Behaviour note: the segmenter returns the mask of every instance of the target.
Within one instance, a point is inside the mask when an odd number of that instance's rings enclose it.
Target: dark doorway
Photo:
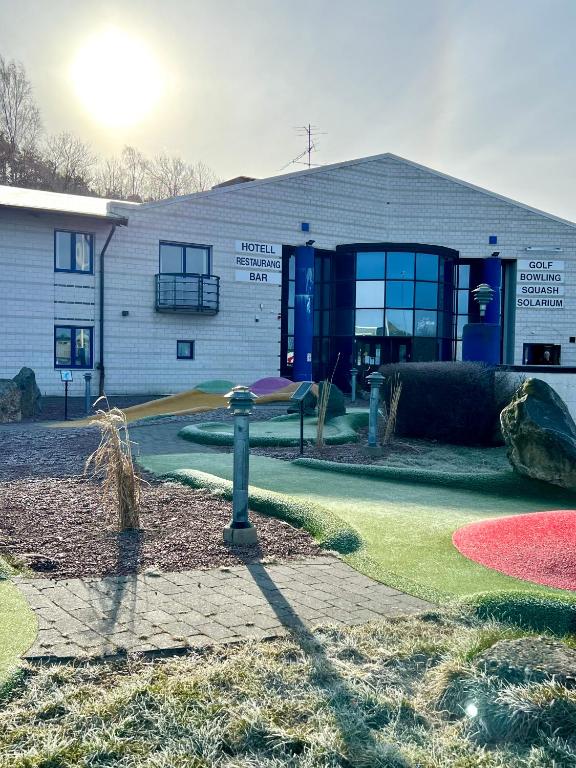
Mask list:
[[[412,338],[379,337],[357,337],[355,341],[355,364],[359,372],[358,378],[361,382],[371,373],[378,370],[380,366],[389,363],[410,362],[412,358]]]

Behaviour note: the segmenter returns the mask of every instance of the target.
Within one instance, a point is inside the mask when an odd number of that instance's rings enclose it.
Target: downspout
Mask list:
[[[99,396],[103,396],[105,391],[104,387],[105,377],[104,354],[104,281],[105,277],[104,258],[106,252],[109,244],[117,228],[117,224],[113,224],[100,254],[100,274],[99,297],[99,361],[97,367],[100,373],[99,380]]]

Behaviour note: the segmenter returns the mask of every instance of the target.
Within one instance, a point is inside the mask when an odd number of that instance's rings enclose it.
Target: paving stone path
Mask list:
[[[97,579],[55,580],[19,577],[15,579],[38,616],[39,630],[35,644],[25,656],[30,660],[53,659],[114,655],[124,652],[155,652],[282,636],[293,630],[305,631],[320,623],[360,624],[384,617],[416,613],[434,606],[363,576],[335,557],[323,556],[280,564],[266,565],[258,563],[227,568],[166,573],[157,572]]]

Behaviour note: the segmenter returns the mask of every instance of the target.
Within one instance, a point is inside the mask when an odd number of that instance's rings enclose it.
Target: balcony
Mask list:
[[[170,313],[185,313],[213,315],[219,312],[219,277],[210,275],[165,273],[155,275],[156,293],[156,311]]]

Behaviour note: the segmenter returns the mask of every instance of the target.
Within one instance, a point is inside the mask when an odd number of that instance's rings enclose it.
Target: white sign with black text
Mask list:
[[[281,285],[281,273],[277,272],[271,272],[236,270],[235,275],[235,281],[266,284],[273,285]]]
[[[278,244],[236,240],[235,245],[234,266],[236,267],[235,274],[235,280],[241,282],[247,282],[274,285],[281,285],[282,257],[282,245]]]
[[[565,277],[564,272],[565,262],[561,260],[549,259],[519,259],[517,263],[517,290],[516,307],[521,308],[553,308],[557,309],[564,308],[564,285]]]
[[[237,240],[235,243],[235,249],[237,253],[252,255],[257,255],[281,258],[282,254],[282,246],[278,244],[273,244],[267,243]]]

